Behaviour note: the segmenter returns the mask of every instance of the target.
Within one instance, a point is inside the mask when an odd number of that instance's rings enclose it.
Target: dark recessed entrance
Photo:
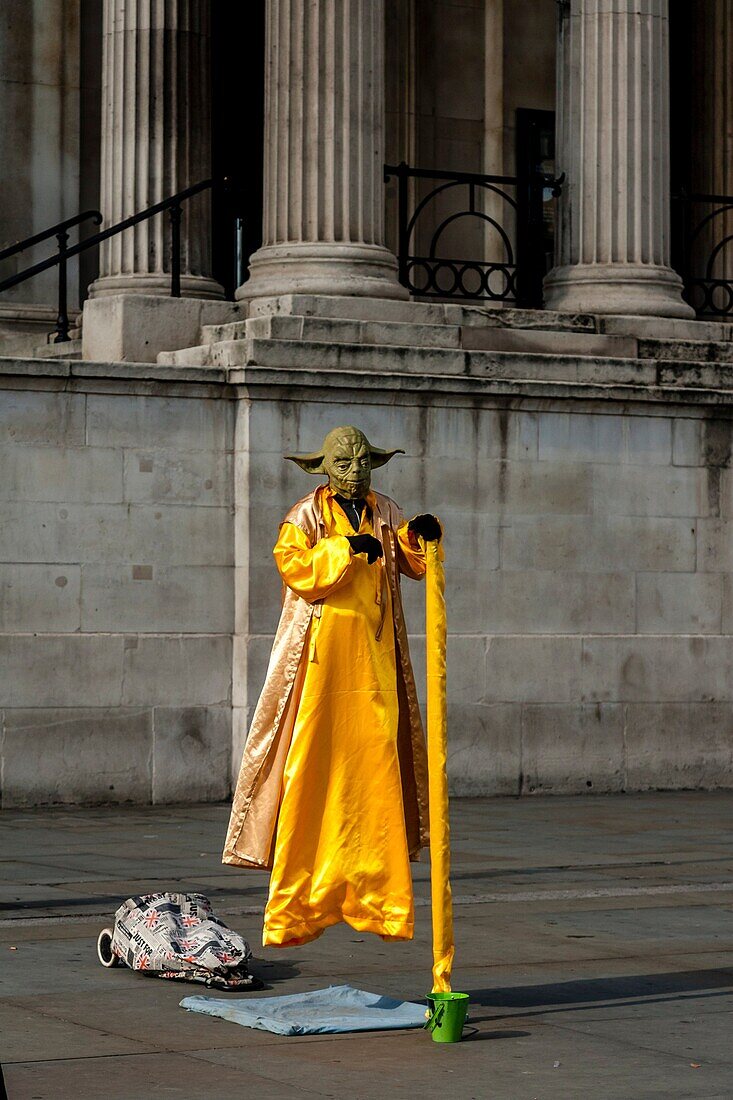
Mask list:
[[[230,182],[226,190],[217,190],[212,200],[212,256],[214,277],[223,285],[228,297],[232,297],[235,289],[243,281],[249,256],[261,243],[263,172],[264,62],[265,0],[217,0],[211,5],[212,93],[212,175],[218,179],[225,178]]]

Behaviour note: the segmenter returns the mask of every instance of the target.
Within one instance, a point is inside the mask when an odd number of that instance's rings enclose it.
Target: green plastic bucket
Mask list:
[[[425,1025],[426,1029],[431,1032],[433,1041],[447,1043],[461,1042],[463,1028],[466,1020],[469,998],[468,994],[453,992],[435,992],[425,995],[431,1011],[430,1016]]]

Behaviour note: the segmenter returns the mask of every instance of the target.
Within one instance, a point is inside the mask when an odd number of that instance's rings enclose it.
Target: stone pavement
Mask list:
[[[222,867],[218,861],[228,809],[223,805],[7,812],[0,816],[0,1057],[10,1100],[145,1100],[165,1096],[198,1100],[343,1098],[362,1100],[435,1097],[558,1100],[596,1096],[609,1100],[733,1097],[733,921],[733,793],[668,794],[513,800],[454,800],[452,809],[457,948],[455,988],[471,992],[471,1026],[462,1045],[439,1047],[422,1032],[300,1038],[277,1037],[180,1010],[178,1001],[201,987],[173,985],[125,970],[106,971],[96,963],[94,940],[122,898],[151,889],[203,890],[232,926],[249,937],[257,954],[256,970],[275,994],[344,983],[420,1000],[431,976],[427,864],[416,866],[417,930],[414,943],[389,946],[343,927],[330,930],[316,943],[286,952],[257,949],[267,876]]]

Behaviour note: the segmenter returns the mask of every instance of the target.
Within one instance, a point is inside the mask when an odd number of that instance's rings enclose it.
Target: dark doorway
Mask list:
[[[103,38],[102,31],[102,7],[97,0],[81,0],[79,25],[80,29],[80,107],[79,126],[80,155],[79,211],[99,209],[100,197]],[[78,257],[79,287],[79,305],[83,304],[88,295],[88,287],[99,275],[99,249],[93,246]],[[79,229],[79,240],[96,233],[100,227],[88,221]]]
[[[265,37],[265,0],[216,0],[211,6],[212,92],[212,174],[215,179],[227,179],[227,187],[216,189],[212,201],[212,257],[214,277],[224,286],[227,297],[232,297],[237,286],[244,281],[249,256],[261,245],[262,233],[264,87]]]
[[[520,270],[518,303],[536,309],[542,302],[542,280],[554,264],[555,218],[554,188],[549,183],[555,179],[555,112],[546,110],[518,108],[516,112],[516,168],[519,210],[523,212],[517,222],[517,253]],[[542,178],[549,182],[542,187]]]
[[[673,268],[685,278],[689,274],[687,217],[689,206],[684,197],[694,190],[692,169],[693,153],[693,60],[694,20],[700,16],[693,0],[671,0],[669,11],[670,41],[670,174],[672,201],[672,219],[671,258]]]
[[[700,17],[700,9],[694,0],[671,0],[669,11],[670,43],[670,161],[672,194],[690,190],[692,181],[691,170],[693,139],[693,50],[695,19]]]

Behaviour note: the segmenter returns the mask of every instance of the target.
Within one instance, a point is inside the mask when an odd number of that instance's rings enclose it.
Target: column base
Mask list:
[[[214,301],[210,299],[176,298],[136,293],[134,294],[106,295],[85,301],[82,322],[82,359],[89,361],[155,363],[160,352],[197,346],[200,342],[202,325],[222,324],[242,319],[243,308],[230,301]]]
[[[235,292],[238,300],[295,294],[339,296],[355,296],[407,300],[409,292],[398,282],[396,257],[382,245],[354,244],[346,242],[320,243],[288,243],[264,246],[254,253],[250,261],[250,278]]]
[[[580,264],[555,267],[544,279],[545,309],[573,313],[604,314],[617,314],[695,319],[694,310],[681,297],[683,286],[681,278],[671,268],[655,265],[618,263],[614,264]]]
[[[171,297],[171,277],[169,273],[155,274],[129,274],[101,276],[92,283],[89,289],[89,298],[96,298],[138,295],[158,297]],[[181,273],[181,297],[219,300],[224,298],[224,291],[221,285],[210,277]]]

